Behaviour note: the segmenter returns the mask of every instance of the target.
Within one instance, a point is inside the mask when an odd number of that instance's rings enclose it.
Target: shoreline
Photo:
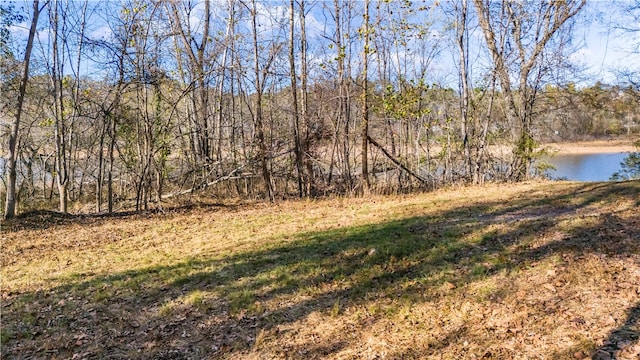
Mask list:
[[[550,143],[542,144],[541,147],[549,149],[554,155],[573,155],[605,153],[618,153],[633,152],[638,150],[633,145],[633,140],[595,140],[593,141],[583,141],[560,143]]]
[[[639,139],[610,139],[608,140],[577,141],[567,142],[560,142],[544,143],[540,144],[539,148],[549,150],[554,155],[573,155],[605,153],[620,153],[640,151],[632,144]],[[503,145],[498,145],[497,148],[499,148],[501,152],[506,153],[512,152],[510,148]],[[3,151],[0,151],[0,159],[5,159],[7,154]]]

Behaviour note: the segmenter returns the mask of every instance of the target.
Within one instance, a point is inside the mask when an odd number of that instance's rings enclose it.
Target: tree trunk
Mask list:
[[[368,64],[369,42],[369,0],[365,0],[364,19],[364,36],[363,59],[362,88],[363,88],[362,97],[363,104],[362,115],[362,132],[361,136],[362,146],[361,154],[362,158],[362,172],[363,190],[365,195],[368,195],[370,191],[370,184],[368,172],[368,137],[369,117],[368,94]]]
[[[50,25],[52,29],[52,63],[50,76],[53,90],[53,113],[55,121],[54,134],[57,157],[56,166],[56,175],[59,194],[59,211],[65,213],[68,211],[68,191],[70,178],[69,169],[69,158],[68,154],[72,143],[67,138],[70,131],[67,126],[63,84],[64,68],[66,61],[64,54],[64,49],[60,49],[60,41],[64,42],[67,39],[61,39],[60,32],[60,21],[58,1],[54,1],[50,10]]]
[[[8,175],[4,217],[8,219],[15,216],[16,202],[17,155],[19,130],[27,83],[29,79],[29,68],[32,49],[39,16],[41,11],[38,0],[34,0],[33,5],[33,16],[30,27],[25,53],[23,69],[20,82],[18,97],[16,108],[16,115],[11,127],[11,131],[9,135],[9,155],[7,161],[7,171]],[[47,1],[43,7],[49,2]]]
[[[315,190],[315,182],[313,168],[311,148],[309,133],[308,96],[307,79],[308,75],[307,62],[307,48],[306,27],[305,0],[299,0],[300,11],[299,15],[301,44],[301,102],[301,114],[303,122],[304,133],[304,137],[302,142],[301,151],[303,155],[303,161],[306,171],[305,179],[306,189],[306,194],[309,195]]]
[[[251,17],[253,34],[254,65],[256,92],[256,107],[254,113],[254,121],[256,128],[256,135],[258,142],[259,152],[259,156],[265,189],[265,194],[270,201],[274,201],[274,194],[271,182],[271,177],[270,170],[268,165],[267,152],[264,133],[262,101],[263,91],[263,77],[261,77],[259,58],[257,19],[257,9],[256,0],[252,0],[252,4]]]
[[[211,143],[210,114],[207,83],[205,77],[205,51],[210,40],[209,30],[211,13],[210,8],[210,0],[205,0],[203,28],[200,44],[191,45],[195,41],[191,33],[190,27],[185,30],[181,21],[181,17],[176,3],[167,4],[171,12],[174,29],[180,37],[187,55],[193,72],[192,77],[193,80],[191,85],[195,85],[189,90],[193,104],[194,117],[191,134],[193,135],[192,142],[195,154],[196,162],[200,165],[204,164],[207,169],[212,161]],[[192,46],[196,47],[195,52]]]
[[[471,139],[470,139],[469,106],[469,100],[470,94],[468,80],[469,80],[468,69],[468,56],[467,51],[468,47],[467,30],[467,0],[461,0],[458,21],[456,21],[456,44],[458,48],[459,56],[459,61],[460,93],[461,126],[461,130],[465,175],[467,179],[477,183],[477,177],[472,176],[473,168],[473,161],[471,157],[470,146]]]
[[[297,84],[295,64],[295,38],[294,34],[295,30],[295,9],[294,0],[290,0],[290,44],[289,53],[290,73],[292,97],[293,115],[293,127],[294,145],[296,169],[297,173],[298,196],[302,198],[304,194],[303,179],[302,153],[300,142],[300,123],[298,107]]]

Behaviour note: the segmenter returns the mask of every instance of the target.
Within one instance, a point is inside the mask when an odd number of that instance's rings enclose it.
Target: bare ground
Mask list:
[[[585,154],[608,153],[617,153],[637,151],[637,150],[633,145],[633,139],[613,139],[609,140],[598,140],[578,142],[555,143],[545,144],[543,146],[559,154]]]

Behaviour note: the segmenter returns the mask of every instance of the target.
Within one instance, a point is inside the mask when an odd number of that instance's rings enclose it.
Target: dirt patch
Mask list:
[[[600,140],[580,142],[555,143],[543,144],[543,147],[546,147],[560,155],[579,154],[615,153],[630,152],[638,150],[633,146],[634,140],[630,139],[628,140]]]

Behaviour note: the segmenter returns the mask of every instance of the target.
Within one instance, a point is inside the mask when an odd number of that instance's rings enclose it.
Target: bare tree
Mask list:
[[[256,90],[255,99],[255,107],[253,110],[253,117],[256,130],[256,137],[258,142],[259,154],[259,158],[265,189],[266,196],[270,201],[274,201],[274,191],[271,179],[271,172],[269,168],[267,147],[264,133],[265,131],[263,113],[263,97],[266,75],[277,52],[277,48],[272,48],[266,64],[261,68],[260,63],[260,52],[259,48],[257,19],[258,17],[256,0],[252,0],[250,12],[251,12],[252,40],[254,61],[253,65],[255,86]]]
[[[50,41],[51,46],[50,59],[48,66],[53,97],[51,114],[54,120],[54,132],[56,155],[56,179],[59,197],[59,211],[64,213],[68,212],[68,205],[70,194],[70,190],[74,185],[75,176],[74,171],[74,158],[77,153],[76,146],[77,142],[77,124],[79,115],[80,68],[82,61],[86,21],[87,0],[80,9],[73,8],[74,4],[70,1],[54,0],[49,8],[49,25],[52,30]],[[72,51],[69,47],[75,35],[77,39],[76,59],[71,58]],[[74,12],[79,12],[77,23],[73,23],[70,15]],[[67,64],[71,65],[71,69],[66,69]],[[72,73],[74,78],[67,74]]]
[[[368,165],[368,149],[369,127],[369,112],[368,63],[368,57],[370,50],[369,8],[369,0],[365,0],[364,6],[363,25],[362,33],[363,35],[364,41],[362,53],[363,62],[362,81],[362,130],[361,139],[362,143],[361,152],[362,178],[364,195],[367,195],[370,191],[370,185]]]
[[[342,178],[349,189],[352,187],[351,150],[350,139],[351,117],[351,64],[350,60],[351,48],[351,37],[350,30],[351,14],[354,3],[340,0],[334,0],[334,5],[332,14],[335,25],[334,34],[330,38],[336,51],[335,57],[337,78],[334,79],[338,90],[338,111],[333,121],[334,129],[327,183],[331,183],[334,179],[333,174],[335,164],[342,165]],[[335,158],[342,156],[341,162]]]
[[[178,9],[180,2],[167,2],[166,4],[169,9],[172,26],[174,30],[178,34],[183,46],[183,50],[186,54],[189,61],[188,74],[192,78],[187,88],[191,95],[193,114],[192,118],[193,128],[190,132],[195,158],[197,165],[210,164],[212,160],[212,153],[211,149],[213,128],[211,130],[209,100],[207,77],[207,63],[206,53],[207,47],[211,40],[210,32],[211,4],[210,0],[205,0],[204,9],[202,34],[199,34],[200,42],[196,42],[196,37],[189,25],[188,19],[190,15],[189,8],[185,17],[181,16]],[[189,4],[182,4],[188,7]]]
[[[537,95],[537,90],[542,74],[541,61],[552,40],[566,27],[567,22],[585,6],[586,0],[523,2],[505,1],[498,3],[488,0],[474,0],[475,8],[502,92],[506,108],[507,122],[516,129],[516,138],[512,163],[509,178],[516,180],[528,178],[536,146],[532,132],[532,122],[534,105]],[[515,74],[510,70],[515,67]],[[512,79],[516,81],[514,86]]]
[[[613,18],[615,19],[611,24],[607,24],[611,28],[615,29],[617,33],[628,39],[624,50],[628,53],[637,55],[640,54],[640,42],[639,38],[640,30],[640,0],[634,0],[615,3],[617,11],[614,12]],[[630,84],[637,89],[640,89],[640,68],[637,63],[621,69],[615,69],[617,75],[621,80]],[[605,3],[603,11],[611,13],[610,3]]]
[[[218,82],[217,101],[218,99],[217,118],[218,143],[216,151],[217,156],[217,160],[220,164],[223,159],[223,129],[225,117],[224,111],[225,109],[224,95],[225,87],[225,83],[233,81],[226,81],[228,62],[232,48],[231,44],[235,33],[236,19],[236,0],[228,0],[228,16],[223,45],[222,57],[220,65],[221,69]],[[232,148],[232,143],[228,145]],[[235,151],[231,151],[235,154]],[[235,160],[233,165],[235,166]]]
[[[315,188],[315,183],[312,158],[309,130],[310,121],[309,116],[308,72],[307,51],[306,15],[305,8],[305,0],[299,0],[300,41],[301,63],[301,70],[300,74],[301,80],[301,114],[304,132],[303,140],[301,142],[301,150],[303,157],[302,161],[306,171],[306,194],[309,195]]]
[[[468,39],[468,0],[461,0],[460,3],[454,3],[454,10],[457,16],[455,23],[456,35],[456,43],[459,54],[459,64],[460,102],[461,124],[461,128],[463,155],[465,166],[466,176],[471,176],[473,167],[471,156],[470,145],[469,103],[470,98],[469,79]],[[473,174],[473,182],[478,183],[478,174]]]
[[[15,118],[11,126],[11,131],[9,135],[9,155],[7,161],[7,190],[4,217],[7,219],[15,216],[16,200],[16,176],[17,146],[19,139],[19,130],[25,96],[26,88],[29,77],[29,68],[36,30],[40,13],[50,1],[46,1],[41,8],[39,0],[34,0],[33,5],[33,15],[28,36],[23,64],[23,68],[18,95]]]
[[[295,4],[294,0],[290,0],[290,32],[289,53],[290,73],[292,97],[293,114],[293,125],[294,147],[298,189],[298,196],[302,198],[304,189],[303,184],[303,165],[301,145],[300,124],[300,119],[298,105],[298,97],[297,80],[295,58]]]

